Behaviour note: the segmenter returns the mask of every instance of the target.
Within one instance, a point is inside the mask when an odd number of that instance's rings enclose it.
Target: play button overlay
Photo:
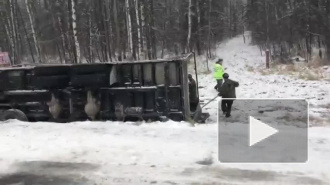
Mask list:
[[[308,101],[301,99],[295,99],[291,100],[287,99],[236,99],[233,103],[231,113],[231,117],[227,118],[223,112],[221,105],[222,101],[228,104],[228,99],[224,99],[219,102],[218,115],[219,129],[218,144],[219,146],[218,155],[220,163],[306,163],[308,159]]]
[[[258,143],[278,133],[278,130],[275,129],[265,124],[258,120],[253,117],[250,116],[250,124],[249,122],[250,128],[250,133],[249,131],[250,137],[250,147],[253,146]]]

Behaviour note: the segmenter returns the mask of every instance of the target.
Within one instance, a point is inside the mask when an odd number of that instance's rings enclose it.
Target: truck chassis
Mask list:
[[[28,121],[32,122],[39,121],[67,122],[93,120],[104,121],[110,120],[115,121],[134,121],[143,120],[160,121],[170,119],[176,121],[189,121],[198,114],[196,121],[202,123],[210,116],[206,113],[202,113],[197,107],[190,107],[189,94],[187,78],[188,74],[187,69],[188,64],[192,59],[194,55],[190,54],[183,57],[163,60],[110,63],[84,64],[71,64],[20,66],[0,69],[0,116],[1,120],[17,119],[23,121]]]

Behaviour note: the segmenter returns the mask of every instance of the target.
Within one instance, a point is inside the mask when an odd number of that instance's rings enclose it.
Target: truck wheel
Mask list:
[[[0,116],[1,120],[4,121],[8,120],[13,119],[26,122],[28,121],[28,119],[24,112],[21,111],[17,109],[11,109],[4,111]]]

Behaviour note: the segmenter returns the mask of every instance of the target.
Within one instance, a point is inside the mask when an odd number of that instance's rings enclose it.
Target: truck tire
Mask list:
[[[21,111],[17,109],[10,109],[5,111],[0,115],[1,121],[11,120],[11,119],[27,122],[28,120],[28,119],[24,112]]]

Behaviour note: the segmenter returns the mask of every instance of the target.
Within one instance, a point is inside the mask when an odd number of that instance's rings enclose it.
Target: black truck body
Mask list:
[[[0,69],[0,116],[1,120],[18,119],[25,115],[27,120],[22,121],[44,121],[63,122],[84,121],[88,119],[104,121],[109,120],[119,121],[156,120],[163,120],[167,118],[176,121],[190,121],[193,116],[198,114],[196,122],[203,122],[208,118],[208,114],[203,113],[196,107],[190,107],[187,75],[188,77],[187,67],[189,62],[194,56],[191,54],[183,57],[163,60],[108,63],[86,64],[76,64],[40,65],[13,67]]]

